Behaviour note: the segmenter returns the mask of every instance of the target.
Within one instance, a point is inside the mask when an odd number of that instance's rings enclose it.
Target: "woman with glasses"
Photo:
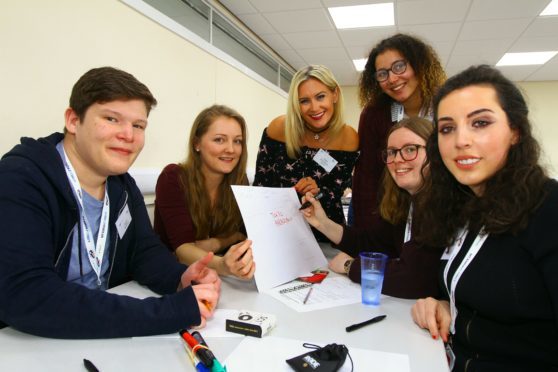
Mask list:
[[[418,300],[412,310],[413,319],[420,327],[428,329],[433,339],[442,338],[451,349],[448,353],[455,361],[454,371],[558,371],[558,240],[556,236],[556,223],[558,219],[558,181],[549,178],[539,162],[540,146],[532,134],[527,105],[520,90],[497,70],[488,66],[474,66],[452,77],[441,88],[434,101],[436,130],[427,145],[432,180],[421,193],[423,197],[417,207],[422,213],[416,229],[419,240],[448,247],[443,259],[439,276],[445,300],[430,298]]]
[[[369,225],[374,215],[378,214],[380,180],[383,168],[381,151],[386,141],[388,130],[396,123],[407,117],[422,117],[431,120],[431,104],[434,93],[445,80],[446,76],[438,57],[433,49],[418,38],[403,34],[396,34],[378,43],[372,50],[360,79],[359,89],[360,101],[364,108],[361,114],[359,124],[360,156],[355,166],[352,187],[352,196],[349,223],[357,227],[364,227]]]
[[[313,198],[311,193],[306,194],[306,198],[312,202],[312,206],[302,211],[303,215],[312,226],[324,234],[343,251],[330,261],[329,266],[335,272],[348,274],[352,281],[360,282],[361,278],[360,260],[357,253],[364,251],[382,252],[389,256],[382,290],[384,294],[405,298],[418,298],[427,293],[434,297],[438,295],[438,274],[442,249],[422,246],[413,237],[414,226],[413,221],[417,214],[413,206],[413,202],[422,188],[426,169],[422,169],[426,159],[425,146],[434,126],[425,119],[415,117],[405,119],[391,127],[388,134],[387,145],[382,152],[382,158],[386,165],[382,181],[383,195],[380,206],[381,219],[374,219],[365,229],[343,226],[327,218],[319,201]]]

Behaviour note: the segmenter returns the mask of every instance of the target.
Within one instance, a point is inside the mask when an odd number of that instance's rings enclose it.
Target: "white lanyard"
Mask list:
[[[450,256],[444,270],[444,275],[443,279],[450,296],[451,326],[450,330],[452,334],[455,334],[455,323],[457,312],[455,297],[455,292],[456,286],[461,276],[479,251],[489,234],[484,232],[484,226],[475,239],[453,276],[450,287],[449,288],[447,282],[449,269],[458,252],[459,252],[463,244],[468,231],[466,227],[459,231],[455,243],[450,248]]]
[[[411,240],[412,232],[411,233],[412,227],[412,217],[413,209],[413,205],[411,202],[409,209],[409,213],[408,213],[406,225],[404,239],[404,243],[406,243],[410,241]]]
[[[393,123],[398,122],[402,120],[407,117],[404,110],[404,106],[398,102],[393,102],[391,106],[391,119]],[[419,117],[424,118],[430,121],[433,121],[433,113],[431,108],[426,109],[422,107],[418,115]]]
[[[93,238],[91,228],[84,209],[82,190],[78,179],[76,173],[67,156],[65,150],[62,145],[63,156],[62,158],[67,176],[70,182],[74,195],[78,201],[80,212],[80,224],[82,232],[85,238],[85,243],[90,263],[97,276],[97,284],[101,286],[101,267],[105,251],[105,247],[109,218],[110,204],[107,190],[109,185],[105,184],[105,193],[101,218],[96,245],[93,245]]]

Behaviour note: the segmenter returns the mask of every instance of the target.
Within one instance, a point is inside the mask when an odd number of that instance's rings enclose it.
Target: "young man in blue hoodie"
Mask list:
[[[142,196],[133,179],[127,172],[143,148],[149,112],[157,103],[147,87],[130,74],[110,67],[89,70],[74,85],[70,99],[70,107],[66,110],[64,134],[58,133],[36,140],[27,137],[0,159],[0,321],[21,331],[46,337],[65,338],[102,338],[140,336],[175,332],[182,328],[205,324],[217,304],[221,283],[217,274],[206,266],[213,256],[208,255],[189,267],[181,265],[153,232]],[[132,279],[163,296],[159,298],[136,299],[104,291]]]

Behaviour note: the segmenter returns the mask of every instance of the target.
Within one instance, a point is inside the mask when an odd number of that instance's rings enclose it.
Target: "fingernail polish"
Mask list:
[[[435,340],[437,340],[437,336],[436,335],[432,335],[432,338]]]

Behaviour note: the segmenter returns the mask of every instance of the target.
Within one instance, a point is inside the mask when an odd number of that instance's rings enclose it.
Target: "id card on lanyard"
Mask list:
[[[80,227],[83,234],[87,252],[87,256],[92,267],[97,276],[97,284],[101,286],[101,268],[105,251],[105,246],[109,221],[110,204],[108,194],[108,184],[105,185],[105,192],[98,234],[96,244],[93,243],[93,234],[91,229],[91,225],[88,220],[84,208],[82,190],[76,172],[68,159],[64,148],[62,146],[63,155],[62,159],[66,173],[74,195],[78,202],[80,218]]]
[[[448,277],[449,269],[463,244],[468,231],[467,227],[462,229],[458,233],[457,238],[453,245],[450,248],[449,258],[444,270],[443,280],[450,297],[450,307],[451,317],[450,332],[455,335],[455,324],[457,313],[455,294],[457,284],[461,276],[467,268],[479,251],[489,234],[484,231],[484,226],[479,232],[454,274],[449,287],[448,284]]]
[[[406,243],[410,241],[412,236],[412,220],[413,208],[413,204],[411,203],[410,205],[408,214],[406,224],[404,239],[404,243]]]

